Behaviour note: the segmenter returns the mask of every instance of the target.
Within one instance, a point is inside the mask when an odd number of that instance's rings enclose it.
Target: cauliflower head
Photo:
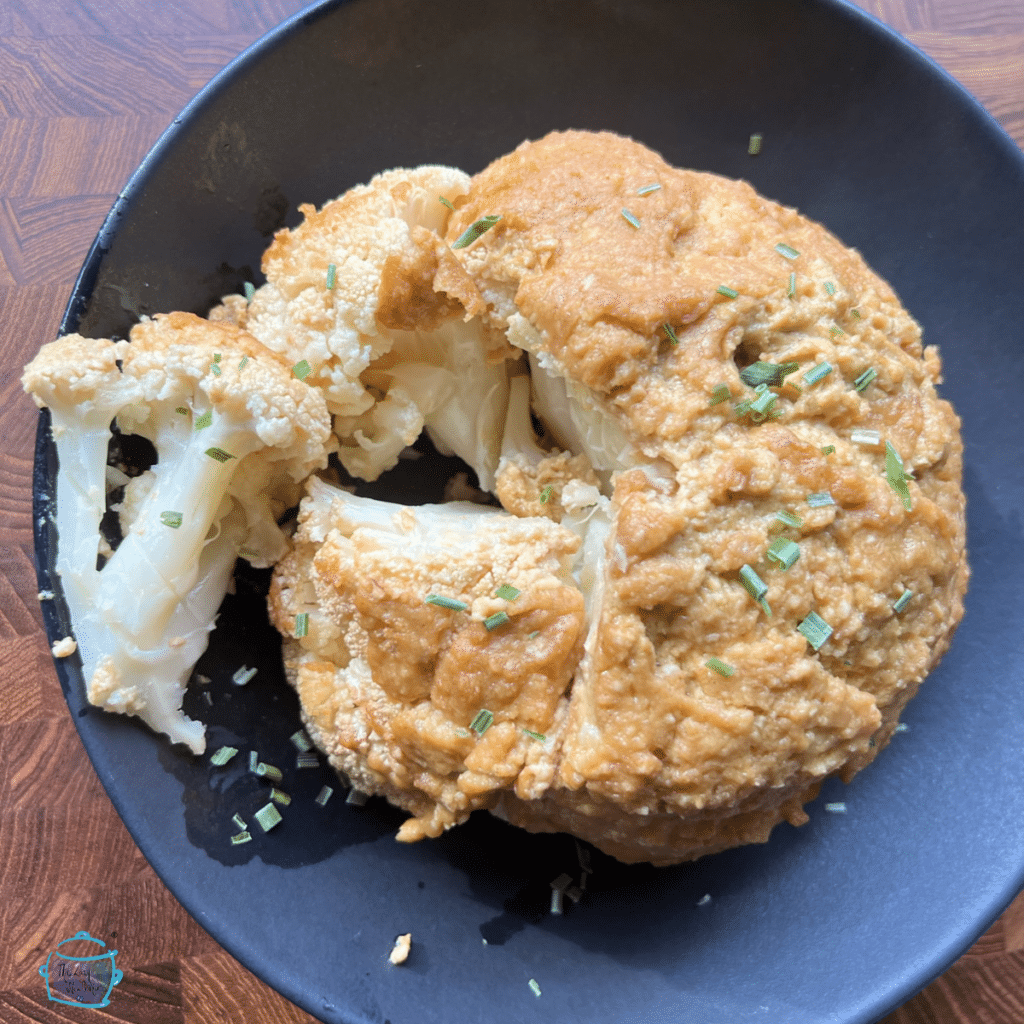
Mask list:
[[[528,358],[513,367],[494,489],[509,513],[526,525],[545,520],[576,539],[558,601],[583,611],[568,659],[549,680],[547,725],[486,705],[516,687],[507,673],[537,640],[513,615],[534,584],[522,587],[504,631],[479,627],[495,599],[472,587],[454,593],[470,610],[439,611],[425,597],[465,564],[491,588],[513,555],[464,543],[475,534],[454,515],[430,537],[436,550],[406,570],[400,532],[376,532],[373,552],[389,570],[375,574],[363,560],[368,526],[306,531],[280,568],[272,605],[283,632],[304,600],[311,616],[310,635],[289,651],[289,669],[328,749],[360,788],[385,794],[414,813],[400,838],[432,835],[468,812],[481,756],[487,759],[485,807],[528,829],[569,831],[623,860],[673,863],[766,837],[777,823],[806,821],[803,807],[830,774],[850,778],[884,747],[906,703],[942,655],[960,618],[967,577],[959,420],[936,392],[941,363],[889,286],[823,227],[758,195],[745,183],[671,167],[649,149],[610,133],[565,132],[523,145],[476,176],[446,224],[449,253],[437,262],[434,290],[461,302],[468,316]],[[476,644],[456,717],[436,703],[431,673],[446,660],[460,614],[472,622]],[[382,638],[372,659],[369,620],[393,612],[414,646]],[[463,735],[480,709],[495,714],[490,729]],[[358,518],[346,498],[333,498],[337,521]],[[390,511],[411,524],[440,512]],[[545,430],[539,441],[530,427],[531,407]],[[391,573],[417,584],[396,592]],[[314,584],[295,567],[313,565]],[[399,689],[410,671],[419,687]]]

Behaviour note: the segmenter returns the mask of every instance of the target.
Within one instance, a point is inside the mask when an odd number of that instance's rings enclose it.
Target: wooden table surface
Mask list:
[[[5,1023],[112,1020],[153,1024],[247,1021],[308,1023],[314,1020],[259,981],[214,942],[167,891],[134,845],[95,776],[64,704],[42,629],[32,557],[31,482],[36,411],[19,387],[20,367],[54,334],[77,270],[119,189],[169,121],[211,76],[260,35],[305,5],[293,0],[0,0],[0,438],[0,938],[0,1021]],[[859,0],[862,7],[891,25],[956,76],[1024,147],[1024,0]],[[1024,896],[965,956],[923,992],[888,1017],[883,1024],[1018,1024],[1024,1020]],[[125,976],[106,1010],[74,1009],[49,1001],[37,969],[56,942],[83,928],[119,950]]]

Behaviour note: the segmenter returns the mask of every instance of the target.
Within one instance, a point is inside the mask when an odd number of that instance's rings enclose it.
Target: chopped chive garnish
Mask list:
[[[236,826],[238,828],[242,830],[246,829],[246,821],[237,813],[232,816],[232,821]]]
[[[312,744],[305,732],[300,729],[289,737],[290,741],[297,750],[301,752],[307,752],[312,750]]]
[[[637,196],[644,196],[661,189],[661,183],[653,183],[637,189]]]
[[[636,229],[641,229],[641,224],[639,219],[634,216],[627,208],[623,207],[621,213],[624,219]]]
[[[438,198],[440,202],[450,210],[454,211],[454,207],[452,203],[448,199],[443,196],[439,196]]]
[[[248,303],[252,301],[255,291],[255,287],[252,283],[247,281],[243,286],[245,296]]]
[[[832,802],[824,804],[824,808],[827,812],[834,813],[846,813],[847,810],[847,806],[845,802]]]
[[[557,916],[563,914],[563,909],[564,891],[552,888],[551,892],[549,909],[551,914]]]
[[[240,845],[251,841],[252,837],[249,831],[245,830],[231,836],[230,840],[232,845]]]
[[[858,309],[854,308],[850,310],[852,316],[860,320],[861,315]]]
[[[787,294],[787,298],[794,298],[796,293],[796,271],[790,273],[789,280],[789,284]]]
[[[232,677],[232,682],[237,686],[241,686],[245,685],[256,675],[258,670],[255,668],[248,668],[244,665],[234,673]]]
[[[829,329],[830,334],[834,337],[837,337],[846,333],[837,325],[832,325]]]
[[[909,477],[905,470],[903,460],[889,441],[886,441],[886,476],[890,485],[900,498],[904,508],[909,512],[912,508],[912,501],[907,484]]]
[[[500,611],[483,619],[483,624],[488,631],[492,631],[510,622],[508,614],[504,611]]]
[[[873,447],[879,445],[881,439],[878,431],[865,429],[856,429],[851,431],[850,438],[851,442],[861,445]]]
[[[222,359],[222,354],[219,352],[215,352],[213,356],[213,364],[219,364]]]
[[[302,769],[317,768],[319,765],[319,759],[315,753],[301,753],[296,756],[296,769]]]
[[[776,512],[775,519],[787,526],[795,529],[803,525],[803,521],[801,517],[785,509],[782,509]]]
[[[452,249],[459,249],[467,247],[489,230],[501,219],[500,215],[490,215],[479,219],[468,227],[451,246]]]
[[[467,603],[441,595],[429,594],[425,599],[425,603],[456,611],[463,611],[467,610],[469,606]]]
[[[534,630],[527,634],[526,640],[531,640],[538,636],[540,631],[538,630]]]
[[[678,345],[678,338],[676,332],[670,324],[666,322],[662,325],[663,329],[671,343],[674,345]]]
[[[291,802],[291,797],[286,793],[273,787],[270,792],[271,801],[282,806],[288,806]]]
[[[717,289],[717,293],[730,298],[736,298],[739,293],[734,289],[725,285],[720,285]]]
[[[795,259],[800,255],[799,252],[788,245],[784,243],[779,243],[775,245],[775,251],[784,257],[791,260]]]
[[[206,455],[214,459],[218,462],[223,464],[237,457],[232,454],[218,447],[212,447],[204,451]]]
[[[818,364],[802,376],[806,385],[811,386],[819,382],[832,372],[833,367],[826,361],[821,362],[823,363]]]
[[[808,494],[806,500],[807,505],[812,508],[819,508],[837,505],[829,491],[824,491]]]
[[[736,416],[741,417],[745,415],[749,412],[752,403],[751,400],[744,400],[734,405],[733,410]]]
[[[332,796],[334,791],[332,787],[324,785],[315,799],[316,803],[321,806],[325,806],[328,801]]]
[[[750,565],[744,563],[739,572],[741,582],[754,601],[758,603],[767,614],[772,614],[765,598],[769,588]]]
[[[189,412],[188,408],[183,406],[178,406],[175,411],[179,414],[188,416]]]
[[[195,419],[194,424],[194,429],[197,431],[204,429],[212,424],[212,410],[208,410]]]
[[[833,296],[836,291],[835,285],[830,281],[825,281],[824,286],[825,290],[829,296]]]
[[[800,558],[800,549],[798,544],[787,538],[780,537],[773,542],[766,551],[766,557],[777,563],[784,570],[788,570]]]
[[[546,738],[545,735],[528,729],[523,728],[523,732],[527,735],[538,742],[545,742]]]
[[[764,361],[759,361],[743,368],[740,372],[740,377],[747,386],[755,388],[763,384],[769,386],[779,386],[783,384],[785,377],[799,370],[799,363],[791,362],[776,364]]]
[[[856,378],[854,382],[854,387],[856,391],[863,392],[868,386],[877,376],[877,371],[873,368],[869,368]]]
[[[731,392],[727,384],[722,383],[715,386],[711,393],[709,405],[713,406],[717,405],[732,398]]]
[[[546,485],[541,491],[539,497],[539,502],[543,504],[547,503],[550,499],[553,491],[553,485]]]
[[[715,657],[711,657],[705,663],[706,667],[716,672],[720,675],[727,678],[732,676],[736,671],[734,667]]]
[[[239,371],[243,370],[248,363],[250,358],[248,355],[244,355],[237,366]]]
[[[346,797],[346,803],[355,806],[364,806],[367,802],[369,798],[369,794],[365,792],[352,787]]]
[[[824,446],[820,449],[823,455],[827,456],[835,453],[836,449],[835,445],[827,445],[829,446]]]
[[[777,401],[777,396],[773,393],[766,390],[750,403],[749,411],[752,418],[757,422],[763,421],[769,414]]]
[[[312,373],[312,368],[307,360],[303,359],[292,367],[292,371],[295,377],[302,381]]]
[[[226,765],[238,752],[238,748],[230,746],[222,746],[211,755],[209,764],[219,767]]]
[[[492,712],[486,709],[481,709],[476,715],[470,724],[468,728],[479,736],[482,736],[493,723],[494,717]]]
[[[497,589],[495,593],[495,597],[510,601],[513,601],[520,596],[521,591],[513,586],[506,584],[502,584]]]
[[[183,519],[183,513],[176,511],[167,510],[161,512],[159,517],[162,524],[176,530],[182,525]]]
[[[541,989],[538,983],[535,979],[531,978],[528,983],[529,986],[534,995],[539,998],[542,994]]]
[[[763,138],[763,136],[759,133],[754,133],[750,135],[748,146],[748,155],[754,156],[760,154]]]
[[[255,774],[259,763],[259,756],[257,751],[251,750],[249,756],[249,771]]]
[[[903,612],[909,603],[913,596],[913,591],[908,589],[904,591],[893,605],[893,610],[898,614]]]
[[[268,832],[282,821],[282,816],[271,801],[255,812],[254,816],[264,832]]]
[[[910,728],[908,724],[900,722],[902,723],[897,724],[893,731],[896,733],[901,733],[909,731]]]
[[[309,615],[306,611],[295,615],[294,638],[303,638],[308,635],[309,619]]]
[[[264,778],[273,783],[278,783],[282,781],[283,777],[283,773],[276,766],[262,762],[260,762],[256,765],[255,774],[259,777]]]
[[[797,631],[802,634],[815,651],[819,650],[829,638],[833,631],[831,626],[815,612],[811,611],[803,621],[797,627]]]
[[[337,270],[336,264],[330,263],[327,268],[325,286],[326,284],[326,290],[333,290],[335,286]]]

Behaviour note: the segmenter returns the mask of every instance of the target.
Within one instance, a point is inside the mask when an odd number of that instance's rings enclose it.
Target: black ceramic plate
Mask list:
[[[355,0],[323,3],[282,26],[236,61],[190,104],[131,179],[88,256],[62,327],[96,335],[125,335],[138,314],[175,309],[206,310],[219,295],[257,277],[261,252],[276,226],[296,223],[298,202],[321,202],[385,168],[437,161],[476,171],[521,141],[556,128],[612,129],[654,146],[672,163],[747,178],[763,193],[824,222],[891,282],[946,358],[946,394],[963,416],[973,575],[966,617],[951,651],[905,714],[910,727],[850,787],[828,783],[805,828],[778,827],[769,842],[672,869],[622,868],[599,856],[586,898],[561,918],[544,915],[550,878],[576,869],[577,847],[564,837],[533,837],[481,816],[437,841],[404,847],[391,838],[401,816],[377,800],[362,808],[313,802],[326,774],[289,772],[293,801],[281,826],[244,847],[230,847],[231,813],[250,814],[261,795],[242,765],[216,772],[131,721],[84,708],[81,677],[71,660],[58,663],[62,685],[95,768],[140,848],[183,904],[231,953],[287,996],[327,1022],[532,1021],[861,1024],[877,1019],[941,972],[998,914],[1024,882],[1022,649],[1021,434],[1024,159],[993,121],[937,67],[866,15],[829,0],[574,0]],[[201,667],[212,678],[213,708],[193,692],[185,707],[210,722],[211,749],[225,741],[285,764],[297,706],[280,679],[279,645],[261,610],[265,576],[243,576]],[[41,512],[52,494],[54,459],[44,428],[37,449],[36,497]],[[395,935],[414,936],[414,953],[402,970],[385,963]],[[434,482],[417,473],[387,490],[392,497],[426,496]],[[51,586],[54,536],[37,535],[41,587]],[[261,672],[246,689],[230,687],[230,672],[255,661]],[[50,638],[66,635],[57,601],[46,612]],[[754,130],[765,137],[761,155],[748,157],[746,140]],[[835,799],[847,802],[846,815],[824,812]]]

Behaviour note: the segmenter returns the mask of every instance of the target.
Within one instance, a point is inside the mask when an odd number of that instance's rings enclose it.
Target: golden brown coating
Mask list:
[[[569,558],[579,545],[574,533],[544,518],[521,519],[496,510],[461,502],[440,506],[403,507],[352,496],[314,479],[302,507],[294,548],[275,570],[270,599],[271,618],[284,635],[293,634],[296,614],[309,615],[307,636],[286,644],[286,673],[299,693],[311,738],[360,790],[382,794],[413,813],[398,836],[407,840],[438,835],[477,808],[494,806],[500,790],[511,785],[523,793],[546,744],[530,734],[546,735],[565,714],[565,694],[580,657],[584,600],[569,574]],[[479,735],[469,727],[485,708],[494,719]],[[430,594],[462,602],[461,610],[427,602]],[[494,596],[502,584],[521,592],[510,599]],[[485,620],[504,611],[509,621],[488,627]]]
[[[531,830],[568,830],[623,860],[673,863],[767,837],[776,823],[806,821],[802,806],[831,774],[849,779],[884,747],[906,703],[946,649],[961,614],[967,579],[959,420],[935,391],[941,363],[888,285],[827,230],[734,180],[673,168],[644,146],[609,133],[564,132],[524,144],[477,175],[446,226],[449,245],[483,216],[501,218],[472,244],[438,258],[434,285],[529,355],[535,412],[569,455],[503,455],[495,491],[513,516],[550,516],[582,540],[559,601],[585,601],[575,664],[560,663],[543,744],[522,751],[495,726],[482,738],[448,735],[494,687],[508,686],[514,648],[479,630],[458,676],[466,694],[433,733],[421,722],[401,732],[410,701],[432,717],[442,711],[421,689],[396,692],[403,658],[417,680],[453,643],[434,630],[436,608],[410,610],[389,590],[371,628],[415,638],[419,648],[383,648],[377,669],[331,690],[327,662],[342,663],[311,642],[291,670],[310,694],[341,736],[386,735],[390,757],[436,758],[467,797],[482,757],[480,804]],[[370,760],[372,747],[342,738],[348,771],[418,816],[403,838],[433,833],[463,816],[447,796],[416,805],[407,774]],[[334,642],[348,627],[358,586],[300,541],[295,554],[334,586],[310,597]],[[758,389],[753,364],[782,367]],[[816,615],[830,632],[820,644],[809,629]],[[371,600],[358,614],[371,622]]]

